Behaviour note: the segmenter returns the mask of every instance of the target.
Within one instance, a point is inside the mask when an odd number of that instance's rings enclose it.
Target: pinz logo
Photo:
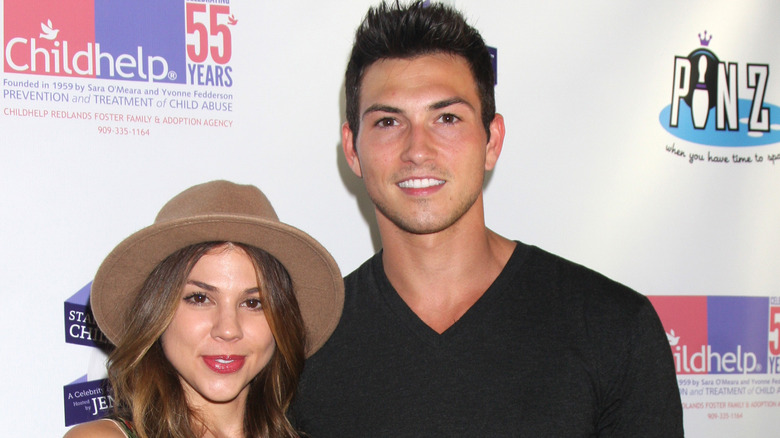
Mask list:
[[[235,26],[238,20],[231,14],[227,0],[221,0],[219,5],[203,2],[194,3],[173,1],[136,0],[129,2],[118,2],[110,0],[39,0],[32,2],[21,0],[6,0],[3,5],[4,29],[4,72],[11,73],[169,83],[230,87],[233,82],[229,64],[232,54],[231,26]]]
[[[677,374],[760,374],[777,365],[769,355],[770,349],[769,298],[761,297],[649,296],[665,328],[672,352]],[[776,327],[780,331],[780,321]]]
[[[744,65],[734,62],[721,61],[709,47],[714,37],[706,31],[698,35],[701,46],[686,56],[674,56],[670,105],[663,109],[659,118],[661,125],[674,136],[695,143],[711,146],[728,146],[733,147],[756,146],[780,142],[780,108],[765,101],[766,92],[769,87],[770,68],[768,64],[748,63]]]

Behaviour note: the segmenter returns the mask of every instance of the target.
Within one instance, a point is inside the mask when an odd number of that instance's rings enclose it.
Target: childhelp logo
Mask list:
[[[228,4],[211,4],[203,1],[195,3],[171,1],[137,0],[122,2],[107,0],[38,0],[31,2],[24,0],[5,0],[4,5],[4,72],[11,73],[185,84],[226,87],[232,86],[231,68],[229,64],[232,54],[232,41],[230,27],[237,23]]]
[[[698,36],[702,46],[686,56],[675,56],[670,104],[661,111],[659,120],[664,129],[680,139],[709,146],[747,147],[765,145],[780,142],[780,108],[765,101],[766,92],[769,86],[770,69],[768,64],[750,63],[744,65],[734,62],[721,61],[708,47],[713,39],[706,31]]]
[[[659,315],[665,328],[673,354],[677,374],[780,374],[780,298],[757,297],[699,296],[651,296],[650,299]]]

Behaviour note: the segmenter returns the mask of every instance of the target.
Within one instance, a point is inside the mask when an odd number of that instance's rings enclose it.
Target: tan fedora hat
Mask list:
[[[335,261],[323,246],[303,231],[281,222],[267,198],[258,188],[250,185],[239,185],[226,181],[213,181],[191,187],[174,197],[161,209],[152,225],[140,230],[124,240],[108,255],[99,268],[92,285],[90,300],[93,314],[100,329],[112,343],[117,344],[124,334],[131,306],[143,283],[155,267],[170,254],[192,244],[215,241],[228,241],[250,245],[265,250],[279,260],[290,274],[307,332],[306,357],[310,356],[324,344],[338,323],[344,304],[344,286],[340,271]]]

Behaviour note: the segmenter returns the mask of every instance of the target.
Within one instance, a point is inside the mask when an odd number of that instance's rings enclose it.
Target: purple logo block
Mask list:
[[[102,71],[111,72],[112,66],[109,60],[119,56],[129,64],[131,63],[138,68],[138,74],[128,75],[113,74],[105,75],[113,79],[121,79],[137,81],[144,81],[186,83],[185,19],[184,2],[148,0],[136,0],[129,2],[118,2],[110,0],[94,0],[95,26],[95,42],[100,45],[101,51],[115,55],[97,60],[101,65]]]
[[[75,294],[65,301],[64,306],[65,336],[66,343],[97,347],[110,345],[110,343],[103,333],[99,329],[89,307],[89,297],[92,283],[90,282]]]
[[[113,398],[108,394],[107,387],[108,383],[106,379],[91,381],[87,381],[86,375],[76,381],[63,387],[64,391],[64,402],[65,426],[69,426],[99,419],[108,414],[113,406]]]
[[[498,84],[498,73],[497,69],[498,61],[498,57],[497,48],[492,47],[488,46],[488,49],[490,54],[491,60],[494,76],[494,86]]]
[[[711,365],[710,374],[735,374],[764,373],[768,358],[768,319],[769,297],[742,297],[716,296],[708,298],[707,303],[708,325],[708,337],[711,350],[709,354]]]

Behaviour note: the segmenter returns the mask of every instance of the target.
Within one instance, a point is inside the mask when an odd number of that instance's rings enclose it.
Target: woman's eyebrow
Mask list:
[[[214,292],[219,291],[216,287],[200,281],[194,280],[188,280],[187,283],[209,291]]]
[[[188,280],[187,283],[211,292],[219,292],[219,289],[216,287],[200,281],[194,280]],[[243,293],[246,295],[250,295],[256,293],[260,293],[260,287],[252,287],[247,289]]]

